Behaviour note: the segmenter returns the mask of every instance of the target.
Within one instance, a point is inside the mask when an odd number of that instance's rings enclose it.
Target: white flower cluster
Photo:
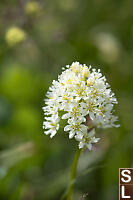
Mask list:
[[[51,139],[55,135],[59,128],[59,123],[60,119],[59,114],[60,112],[62,114],[61,119],[67,119],[68,125],[64,126],[64,131],[69,131],[69,138],[75,137],[76,140],[79,141],[79,148],[87,147],[90,151],[92,148],[92,144],[98,142],[99,138],[95,138],[95,129],[98,128],[118,127],[119,126],[114,124],[117,119],[117,117],[113,115],[113,107],[117,102],[116,98],[114,97],[114,93],[112,93],[108,83],[106,83],[105,77],[100,73],[100,69],[96,70],[97,69],[91,69],[91,65],[89,68],[85,65],[86,64],[82,65],[78,62],[73,62],[71,66],[67,65],[66,68],[58,78],[58,81],[53,80],[52,85],[47,93],[46,106],[43,108],[45,116],[45,120],[43,123],[43,129],[49,129],[44,131],[46,135],[50,134]]]

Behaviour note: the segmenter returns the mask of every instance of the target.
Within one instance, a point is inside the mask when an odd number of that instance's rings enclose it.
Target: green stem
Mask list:
[[[72,194],[74,187],[75,180],[77,168],[78,161],[82,150],[78,148],[77,148],[75,156],[73,161],[71,170],[70,175],[69,184],[67,194],[67,200],[71,200],[72,198]]]

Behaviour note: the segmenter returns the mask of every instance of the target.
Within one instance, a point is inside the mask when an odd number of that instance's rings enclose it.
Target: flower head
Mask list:
[[[7,42],[9,45],[10,46],[14,46],[19,43],[25,40],[26,38],[26,34],[21,28],[15,27],[11,27],[7,32],[5,38]]]
[[[36,1],[30,1],[32,2],[28,2],[25,7],[25,12],[29,15],[34,15],[32,16],[37,15],[38,15],[41,10],[41,5]]]
[[[99,138],[95,138],[95,127],[100,128],[119,127],[114,123],[117,121],[117,117],[113,115],[113,108],[114,104],[117,104],[117,101],[110,89],[109,85],[106,81],[105,77],[101,73],[99,68],[98,71],[90,66],[82,65],[78,62],[73,62],[71,66],[67,65],[66,68],[58,78],[58,81],[53,81],[52,85],[47,93],[47,98],[45,101],[46,105],[43,108],[45,116],[51,116],[49,117],[45,117],[45,120],[43,124],[43,128],[49,130],[45,130],[45,135],[50,134],[51,138],[55,135],[59,128],[59,124],[60,120],[59,113],[62,113],[61,118],[63,119],[67,119],[68,124],[64,127],[64,131],[69,132],[69,138],[75,138],[79,143],[79,148],[87,147],[90,151],[92,148],[92,144],[98,142]]]

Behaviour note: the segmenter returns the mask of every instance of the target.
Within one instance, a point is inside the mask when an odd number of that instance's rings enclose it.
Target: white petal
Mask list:
[[[89,137],[93,137],[95,134],[95,129],[93,129],[89,132],[88,136],[89,134]]]
[[[70,139],[74,137],[75,133],[74,131],[70,131],[69,135],[69,139]]]
[[[95,113],[90,112],[89,113],[91,120],[94,120],[95,119],[94,114]]]
[[[62,119],[66,119],[69,118],[69,114],[67,113],[63,115],[62,118]]]
[[[44,132],[46,135],[51,134],[51,130],[51,129]]]
[[[101,139],[99,138],[95,138],[91,141],[94,143],[96,143]]]
[[[50,138],[51,138],[56,134],[56,130],[53,130],[51,133]]]
[[[91,143],[86,145],[89,150],[92,150],[92,144]]]
[[[81,125],[82,132],[85,132],[86,134],[87,130],[87,126],[83,125]]]
[[[81,141],[83,137],[83,134],[79,133],[75,136],[75,138],[77,141]]]
[[[72,126],[68,125],[64,127],[64,131],[68,131],[72,128],[70,127]]]
[[[80,142],[79,145],[79,149],[83,148],[84,147],[84,143]]]

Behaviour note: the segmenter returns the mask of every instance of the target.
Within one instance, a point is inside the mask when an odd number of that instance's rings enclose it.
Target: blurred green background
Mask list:
[[[97,145],[97,149],[93,152],[85,151],[81,157],[78,168],[78,175],[75,187],[74,200],[118,200],[118,169],[125,167],[132,167],[133,161],[133,80],[133,2],[129,0],[95,0],[91,1],[87,0],[56,0],[52,1],[46,0],[35,1],[21,0],[0,1],[0,200],[59,200],[67,187],[69,172],[77,143],[73,140],[68,140],[68,134],[64,134],[63,129],[52,139],[43,134],[42,124],[43,120],[43,114],[42,107],[44,103],[45,94],[53,79],[57,79],[62,67],[75,61],[100,68],[102,72],[106,77],[116,95],[119,103],[116,107],[116,113],[119,117],[120,128],[115,128],[104,130],[99,130],[97,134],[101,136],[101,141]]]

